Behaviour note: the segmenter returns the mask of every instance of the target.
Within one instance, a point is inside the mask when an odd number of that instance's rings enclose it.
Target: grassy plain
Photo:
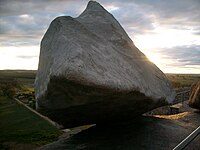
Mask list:
[[[17,104],[16,101],[4,96],[0,96],[0,145],[0,149],[12,148],[17,144],[21,146],[27,145],[29,148],[33,148],[53,141],[62,133],[58,129],[51,125],[47,122],[21,105]]]
[[[11,82],[14,80],[18,82],[23,88],[23,89],[27,89],[33,91],[33,86],[36,74],[36,70],[0,70],[0,82],[4,81]]]
[[[14,79],[18,81],[22,87],[32,90],[33,90],[33,86],[35,78],[37,71],[35,70],[0,70],[0,81],[3,80],[12,80]],[[174,88],[189,86],[191,86],[191,84],[199,80],[200,80],[200,74],[166,74],[167,77],[171,82]]]
[[[62,132],[44,120],[21,105],[20,105],[10,98],[2,94],[2,91],[0,94],[0,149],[17,149],[15,150],[22,149],[33,149],[37,147],[51,142],[55,140]],[[0,88],[4,86],[1,84],[9,84],[12,82],[16,82],[20,85],[20,89],[15,87],[16,89],[24,92],[29,91],[33,91],[33,85],[35,77],[36,71],[18,71],[20,70],[12,71],[8,70],[4,71],[0,71]]]
[[[174,88],[187,87],[191,86],[193,83],[198,81],[199,79],[200,81],[200,74],[166,74],[167,77],[172,84]]]

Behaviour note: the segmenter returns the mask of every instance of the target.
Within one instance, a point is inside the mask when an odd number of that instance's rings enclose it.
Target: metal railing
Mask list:
[[[195,130],[181,142],[172,150],[182,150],[188,146],[191,142],[192,141],[199,135],[200,135],[200,126]],[[184,91],[178,92],[174,101],[173,100],[173,104],[176,104],[182,102],[182,103],[187,100],[189,100],[190,95],[191,91],[191,88],[188,89]]]
[[[199,134],[200,136],[200,126],[195,130],[188,136],[180,143],[172,150],[182,150],[187,146],[188,146],[191,141],[195,139]]]
[[[186,90],[184,91],[178,92],[174,101],[173,100],[173,104],[177,104],[178,103],[183,102],[189,99],[190,94],[190,90]]]

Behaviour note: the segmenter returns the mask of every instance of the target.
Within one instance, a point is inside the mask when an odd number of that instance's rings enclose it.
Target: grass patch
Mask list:
[[[10,80],[14,80],[18,81],[21,86],[25,89],[33,91],[31,90],[33,90],[33,86],[36,74],[36,70],[0,70],[0,81],[5,81],[9,82]]]
[[[189,87],[194,83],[198,81],[199,79],[200,81],[200,74],[166,74],[167,78],[171,81],[172,85],[174,88]]]
[[[56,128],[38,116],[22,106],[16,103],[15,101],[4,96],[0,96],[0,144],[0,149],[8,142],[12,143],[21,144],[30,144],[34,146],[38,146],[46,144],[52,142],[60,135],[61,135],[61,131],[60,131]]]

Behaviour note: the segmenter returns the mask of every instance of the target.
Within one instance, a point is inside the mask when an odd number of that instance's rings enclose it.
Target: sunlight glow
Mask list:
[[[154,24],[155,29],[151,33],[141,34],[133,36],[131,36],[133,40],[135,45],[148,57],[150,61],[151,61],[159,67],[163,72],[168,73],[200,73],[200,63],[199,65],[191,66],[183,66],[177,65],[177,64],[181,63],[179,61],[173,58],[173,59],[167,56],[164,56],[161,51],[158,50],[161,50],[159,49],[176,47],[186,45],[200,45],[200,41],[199,36],[194,34],[189,30],[173,29],[161,27],[157,24]]]
[[[106,9],[110,12],[114,11],[119,9],[120,8],[112,5],[108,5],[107,7],[106,5]]]
[[[134,40],[134,42],[138,47],[143,49],[146,48],[150,49],[155,48],[162,48],[179,46],[184,45],[192,45],[192,44],[196,45],[200,44],[200,40],[198,35],[196,35],[192,34],[190,30],[185,30],[171,29],[160,27],[156,27],[158,28],[154,29],[153,34],[152,33],[148,33],[141,35],[136,36],[132,36]]]
[[[37,69],[38,64],[38,60],[39,50],[37,46],[28,46],[20,47],[11,46],[7,47],[0,47],[0,54],[1,52],[0,59],[0,70],[5,69]]]
[[[155,54],[148,52],[145,53],[149,60],[155,64],[158,65],[162,63],[161,55],[160,57],[159,54],[153,53]]]
[[[24,15],[20,15],[19,18],[22,22],[29,22],[34,20],[34,17],[27,14],[22,14]]]
[[[183,66],[177,65],[180,63],[177,59],[173,59],[163,54],[159,50],[163,48],[169,48],[184,45],[200,45],[200,40],[198,36],[193,34],[188,30],[170,29],[161,27],[160,28],[158,24],[154,24],[155,28],[151,33],[142,34],[131,36],[133,40],[135,45],[148,57],[148,59],[161,69],[164,73],[200,73],[200,65],[190,66],[185,65]],[[0,46],[0,69],[37,69],[38,65],[39,57],[39,46]],[[24,21],[30,21],[32,18],[28,15],[24,14],[19,17]],[[117,7],[111,6],[107,6],[110,11],[118,9]]]

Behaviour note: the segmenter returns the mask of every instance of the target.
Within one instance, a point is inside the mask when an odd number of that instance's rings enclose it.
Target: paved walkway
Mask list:
[[[177,119],[171,118],[162,118],[150,116],[145,116],[137,118],[131,118],[127,122],[123,122],[115,124],[111,124],[97,125],[74,136],[70,138],[62,138],[58,141],[43,147],[39,150],[62,150],[66,149],[75,150],[85,150],[89,149],[94,150],[92,149],[99,150],[131,150],[135,149],[140,150],[155,150],[172,149],[186,137],[195,129],[200,125],[200,113],[192,109],[188,109],[185,113],[187,115],[178,115]],[[195,139],[185,150],[197,150],[200,146],[199,141]]]

